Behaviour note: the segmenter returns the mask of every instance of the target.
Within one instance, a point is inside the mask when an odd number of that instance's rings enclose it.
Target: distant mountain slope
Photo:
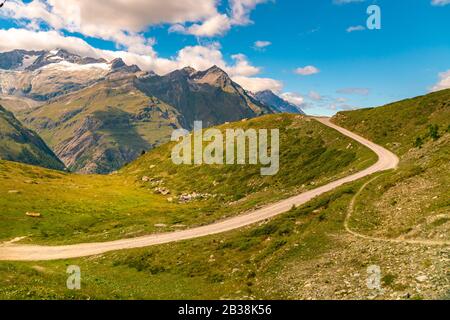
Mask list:
[[[87,57],[82,57],[68,52],[64,50],[42,51],[33,51],[15,50],[15,51],[4,53],[0,53],[0,94],[19,96],[41,101],[45,101],[51,98],[63,95],[83,88],[92,84],[106,76],[113,69],[113,65],[102,59],[95,59]]]
[[[49,148],[41,138],[34,132],[26,128],[16,119],[12,113],[0,106],[0,159],[25,163],[28,164],[40,166],[47,168],[59,170],[63,170],[64,166],[62,163]]]
[[[191,130],[195,120],[202,120],[205,126],[212,126],[226,122],[238,121],[244,118],[251,118],[266,114],[270,114],[274,112],[253,98],[240,86],[231,80],[225,72],[216,66],[214,66],[206,71],[198,72],[191,68],[186,68],[172,72],[164,76],[152,75],[138,79],[137,85],[146,95],[154,96],[176,108],[183,116],[182,126]]]
[[[172,107],[155,98],[146,96],[134,86],[134,74],[118,73],[108,79],[88,88],[54,100],[49,103],[19,115],[25,123],[40,133],[70,170],[85,173],[108,173],[121,167],[126,163],[135,159],[142,153],[168,140],[173,129],[180,128],[178,112]]]
[[[266,105],[271,107],[275,112],[284,113],[294,113],[305,114],[301,109],[301,108],[283,99],[275,94],[269,90],[261,91],[254,94],[255,98],[262,103]]]
[[[34,108],[42,104],[42,102],[36,101],[28,98],[22,97],[12,96],[8,96],[0,95],[0,105],[1,105],[6,109],[14,113],[20,111]]]

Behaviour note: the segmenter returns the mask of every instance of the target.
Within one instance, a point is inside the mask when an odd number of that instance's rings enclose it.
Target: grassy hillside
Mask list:
[[[376,156],[365,148],[355,143],[350,139],[337,133],[333,130],[312,119],[299,115],[270,115],[251,120],[233,123],[219,127],[224,133],[227,128],[246,130],[252,128],[280,129],[280,171],[275,175],[262,177],[260,172],[261,166],[246,165],[218,166],[190,166],[173,164],[169,156],[174,143],[170,143],[159,148],[157,152],[152,152],[142,157],[122,170],[123,174],[136,176],[136,178],[147,176],[156,180],[163,180],[168,189],[180,193],[196,191],[223,195],[225,200],[237,201],[254,197],[258,194],[262,194],[264,198],[271,197],[275,190],[290,193],[295,193],[321,185],[333,180],[338,176],[344,176],[368,166],[376,161]]]
[[[25,163],[63,171],[64,166],[61,162],[39,136],[34,132],[26,128],[16,119],[12,113],[0,106],[0,159]]]
[[[337,124],[347,128],[373,141],[385,146],[401,156],[413,148],[418,147],[430,140],[436,140],[441,136],[450,131],[450,89],[432,93],[427,95],[398,102],[377,108],[357,110],[357,111],[340,112],[334,117],[333,121]]]
[[[154,247],[109,253],[105,255],[64,261],[21,263],[0,262],[0,297],[4,299],[232,299],[404,299],[443,298],[448,292],[446,256],[448,250],[418,247],[409,245],[390,245],[359,240],[347,235],[343,227],[343,222],[348,204],[364,181],[362,181],[318,198],[306,205],[267,223],[216,236]],[[367,267],[374,264],[381,265],[383,272],[383,295],[367,289]],[[66,269],[68,265],[79,265],[82,273],[82,290],[69,292],[64,285],[67,278]],[[433,281],[419,282],[414,279],[418,274],[433,274]]]
[[[363,195],[367,200],[358,209],[355,219],[359,228],[370,234],[390,237],[438,239],[450,239],[450,89],[437,92],[392,104],[379,108],[340,113],[334,118],[334,122],[351,130],[359,133],[378,143],[386,146],[401,156],[400,169],[394,174],[381,177],[378,184],[373,186]],[[378,192],[373,189],[380,188]]]
[[[85,241],[97,241],[136,236],[153,232],[171,231],[213,222],[224,217],[240,214],[252,208],[284,198],[318,186],[368,166],[375,161],[375,155],[364,147],[354,144],[347,138],[315,121],[301,116],[285,115],[275,115],[228,125],[232,127],[242,126],[246,128],[271,128],[276,124],[281,130],[281,171],[277,176],[261,177],[258,166],[175,166],[170,159],[171,143],[150,152],[118,173],[107,176],[84,176],[59,173],[5,162],[1,163],[0,178],[0,226],[0,239],[7,240],[16,237],[29,236],[25,241],[47,243],[73,243]],[[209,194],[203,198],[193,198],[189,201],[180,201],[180,195]],[[24,216],[29,211],[43,214],[43,219],[34,219]],[[170,193],[166,195],[155,193],[156,188],[166,188]]]

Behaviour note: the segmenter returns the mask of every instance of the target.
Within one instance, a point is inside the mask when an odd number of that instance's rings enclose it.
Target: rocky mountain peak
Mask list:
[[[122,68],[126,66],[125,62],[120,58],[117,58],[115,59],[110,62],[111,66],[112,69],[115,70]]]
[[[210,68],[204,71],[198,72],[192,76],[195,82],[199,83],[208,84],[214,86],[226,87],[233,84],[232,80],[224,70],[215,65]]]
[[[289,102],[279,96],[270,90],[264,90],[253,94],[253,97],[260,102],[268,106],[276,112],[287,113],[297,113],[304,114],[300,107]]]

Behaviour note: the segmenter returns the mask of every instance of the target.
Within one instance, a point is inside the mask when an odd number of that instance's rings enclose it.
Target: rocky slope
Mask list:
[[[262,103],[266,105],[271,107],[275,112],[284,113],[296,113],[305,114],[301,108],[283,99],[271,91],[266,89],[265,91],[261,91],[254,94],[255,98]]]
[[[61,162],[39,136],[34,132],[26,128],[16,119],[12,113],[0,106],[0,159],[25,163],[63,171],[64,166]]]
[[[191,129],[195,120],[202,120],[205,127],[212,126],[227,122],[237,121],[246,118],[252,118],[261,115],[275,113],[269,107],[257,101],[253,98],[239,85],[231,80],[229,76],[222,70],[216,66],[205,71],[199,72],[191,68],[186,68],[172,72],[164,76],[160,76],[153,74],[137,79],[137,85],[141,91],[151,96],[154,96],[173,106],[183,115],[182,124],[184,128]]]

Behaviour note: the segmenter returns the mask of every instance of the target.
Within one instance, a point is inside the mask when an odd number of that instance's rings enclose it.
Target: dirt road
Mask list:
[[[329,118],[315,118],[319,121],[371,149],[378,155],[379,159],[376,164],[362,171],[315,189],[257,210],[247,214],[220,221],[213,224],[172,233],[156,234],[135,238],[99,243],[90,243],[62,246],[42,246],[7,243],[0,245],[0,260],[9,261],[33,261],[66,259],[90,256],[118,250],[146,247],[197,238],[226,232],[248,226],[272,218],[288,211],[294,206],[300,206],[317,197],[347,183],[355,181],[372,174],[396,168],[399,162],[398,157],[384,148],[330,122]]]

